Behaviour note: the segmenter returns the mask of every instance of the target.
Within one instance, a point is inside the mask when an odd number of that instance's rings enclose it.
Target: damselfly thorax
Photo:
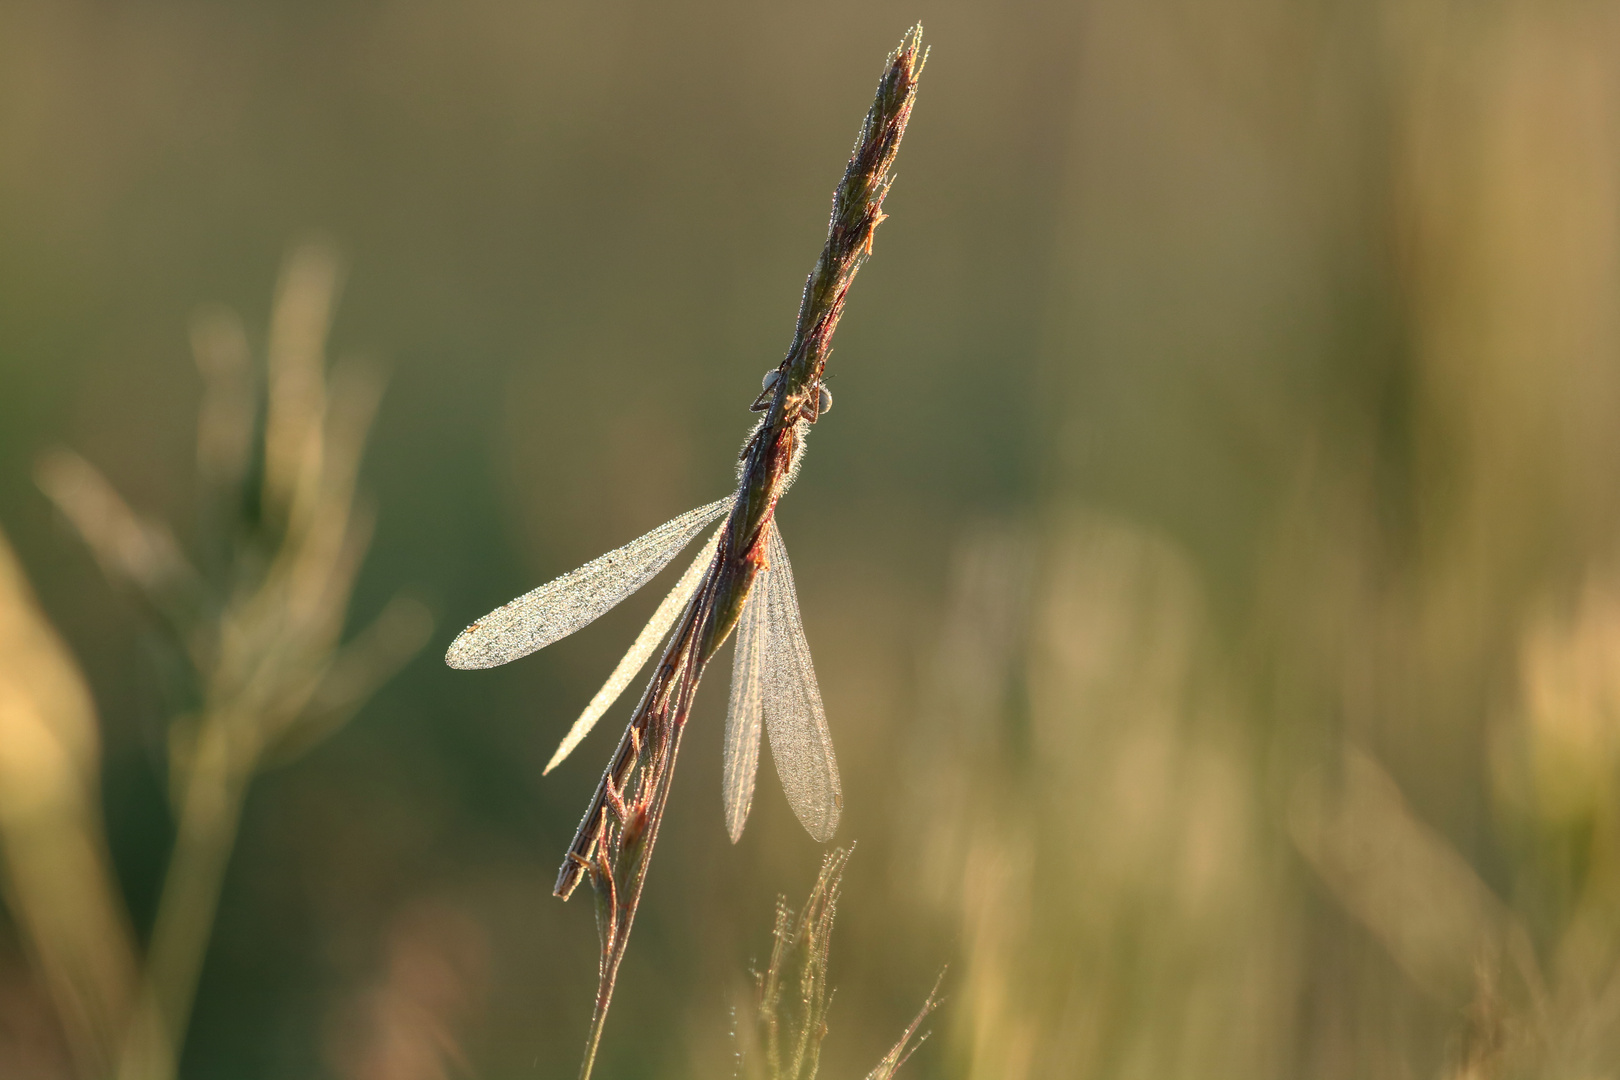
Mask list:
[[[751,807],[762,732],[768,733],[773,758],[789,803],[804,826],[819,842],[832,838],[841,812],[842,794],[835,756],[798,604],[791,566],[773,514],[765,529],[765,562],[753,579],[738,621],[725,739],[723,793],[728,831],[733,841],[739,839]],[[521,658],[586,626],[646,584],[709,525],[736,511],[740,501],[735,494],[688,512],[493,611],[467,627],[450,646],[445,659],[452,668],[488,668]],[[549,772],[574,749],[652,657],[693,598],[716,557],[725,522],[708,539],[562,741],[544,771]],[[817,378],[783,406],[800,434],[830,409],[832,395]],[[765,411],[782,389],[780,367],[767,373],[751,411]],[[790,484],[805,443],[799,436],[787,480]],[[746,458],[765,426],[762,421],[743,448]]]
[[[798,406],[799,418],[813,423],[832,408],[832,393],[819,378],[818,379],[804,390]],[[766,411],[772,403],[783,371],[778,366],[765,373],[761,393],[750,406],[750,411],[759,412]]]

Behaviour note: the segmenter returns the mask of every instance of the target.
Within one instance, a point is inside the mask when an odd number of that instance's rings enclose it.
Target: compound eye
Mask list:
[[[779,369],[773,368],[764,375],[762,382],[762,392],[771,391],[779,380],[781,373]]]
[[[819,388],[819,397],[817,415],[824,415],[831,410],[833,398],[829,389],[824,385]]]

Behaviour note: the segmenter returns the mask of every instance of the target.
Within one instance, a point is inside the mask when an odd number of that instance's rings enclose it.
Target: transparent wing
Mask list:
[[[620,696],[661,643],[672,625],[696,592],[711,561],[722,530],[717,530],[704,545],[672,590],[667,594],[601,689],[594,696],[562,741],[543,771],[548,773],[565,759]]]
[[[504,605],[467,627],[451,644],[445,659],[452,668],[469,669],[493,667],[523,657],[584,627],[633,593],[665,567],[702,529],[725,513],[733,499],[728,497],[678,516],[639,538]]]
[[[773,570],[768,566],[756,575],[738,622],[724,745],[723,794],[727,829],[733,844],[739,840],[750,811],[757,771],[762,727],[763,692],[761,675],[764,656],[767,606],[766,583]]]
[[[834,834],[842,810],[842,794],[833,747],[801,619],[789,559],[773,517],[767,538],[770,572],[765,582],[766,624],[762,655],[763,712],[773,759],[788,800],[799,820],[818,843],[828,841]]]

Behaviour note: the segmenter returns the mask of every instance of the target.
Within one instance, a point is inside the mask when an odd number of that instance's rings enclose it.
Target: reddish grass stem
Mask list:
[[[734,628],[758,571],[765,565],[764,530],[788,481],[802,434],[800,415],[816,400],[831,342],[853,278],[871,252],[873,233],[884,217],[881,206],[893,180],[889,174],[910,116],[925,57],[919,25],[908,32],[889,59],[834,199],[827,241],[806,283],[792,345],[781,365],[769,409],[744,448],[738,494],[712,562],[699,589],[683,613],[608,766],[559,871],[554,893],[566,899],[587,873],[595,893],[602,949],[597,996],[581,1076],[589,1078],[670,788],[678,746],[702,672]]]

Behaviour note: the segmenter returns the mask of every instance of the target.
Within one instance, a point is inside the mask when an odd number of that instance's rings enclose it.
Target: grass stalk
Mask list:
[[[580,1076],[587,1080],[593,1070],[617,974],[626,947],[670,787],[679,743],[703,670],[733,630],[758,570],[765,565],[764,531],[790,478],[803,432],[800,417],[819,387],[832,339],[854,276],[871,252],[874,231],[883,218],[882,205],[892,183],[890,173],[915,100],[918,79],[925,61],[919,25],[908,32],[889,58],[834,199],[827,240],[807,280],[791,346],[781,364],[770,407],[744,447],[737,500],[704,580],[683,614],[599,784],[559,872],[554,893],[566,899],[587,875],[596,895],[601,952],[598,988]]]
[[[162,888],[140,990],[119,1067],[118,1080],[166,1080],[176,1074],[178,1049],[183,1046],[228,864],[237,832],[250,776],[232,762],[227,725],[216,720],[204,722],[181,796],[176,836]]]
[[[272,315],[262,439],[256,443],[247,420],[259,412],[246,335],[233,315],[217,312],[199,319],[192,338],[206,389],[197,433],[201,502],[217,513],[201,532],[212,544],[197,565],[187,560],[167,529],[136,514],[89,462],[66,450],[47,455],[38,468],[38,483],[78,531],[111,579],[129,588],[153,615],[189,668],[201,708],[172,722],[169,733],[169,778],[176,832],[132,1011],[117,1053],[117,1080],[171,1080],[176,1074],[248,788],[257,772],[301,754],[336,730],[428,639],[432,621],[419,603],[396,597],[368,628],[346,643],[341,639],[354,580],[371,538],[371,513],[355,497],[356,474],[382,381],[360,365],[340,365],[328,377],[323,348],[339,276],[336,258],[322,244],[304,244],[289,257]]]
[[[747,1020],[737,1027],[739,1077],[743,1080],[815,1080],[819,1069],[821,1046],[828,1031],[828,1016],[833,996],[828,974],[832,933],[851,849],[837,848],[825,856],[816,881],[802,908],[796,915],[781,897],[777,902],[770,959],[764,971],[754,973],[754,994]],[[890,1080],[926,1036],[918,1036],[922,1024],[939,1004],[938,980],[920,1010],[878,1065],[867,1076],[867,1080]]]

